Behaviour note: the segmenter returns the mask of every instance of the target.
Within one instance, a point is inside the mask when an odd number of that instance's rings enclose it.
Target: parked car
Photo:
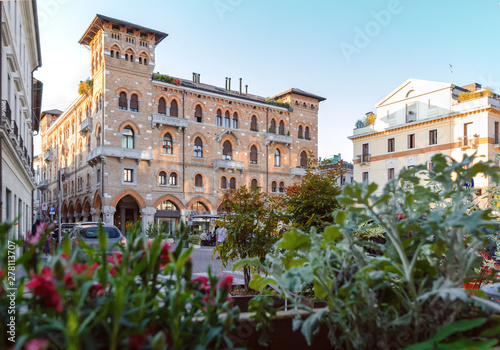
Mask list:
[[[65,235],[69,234],[70,231],[74,228],[76,224],[74,223],[61,223],[61,240],[63,239]],[[52,233],[52,239],[54,242],[58,242],[58,227],[56,227],[56,228]]]
[[[84,223],[79,223],[73,228],[69,234],[69,238],[72,250],[76,247],[79,238],[97,251],[99,248],[99,244],[98,235],[99,223],[93,222],[82,222]],[[118,244],[126,245],[127,241],[120,231],[116,226],[103,224],[102,227],[107,236],[107,251],[110,252],[115,250],[119,250]]]

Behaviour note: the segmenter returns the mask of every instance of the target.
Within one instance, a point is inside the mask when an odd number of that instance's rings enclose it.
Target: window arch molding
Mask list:
[[[120,133],[122,133],[124,128],[128,126],[130,126],[132,129],[134,133],[134,135],[140,135],[140,129],[131,121],[128,120],[121,123],[118,129]]]

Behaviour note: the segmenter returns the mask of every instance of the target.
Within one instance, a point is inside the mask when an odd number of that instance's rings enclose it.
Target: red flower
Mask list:
[[[171,246],[167,243],[165,243],[161,251],[159,256],[160,264],[161,268],[164,268],[166,264],[170,263],[170,250]]]
[[[67,254],[64,253],[59,256],[67,261],[71,260],[70,259],[70,256]]]
[[[209,281],[207,277],[203,276],[201,276],[191,281],[194,283],[200,283],[200,290],[204,292],[208,293],[210,289],[210,286],[208,282]]]
[[[45,307],[53,308],[62,313],[63,309],[60,295],[56,290],[54,282],[54,278],[51,270],[47,267],[43,267],[41,275],[34,275],[32,280],[26,284],[26,288],[33,289],[34,296],[39,296]]]
[[[25,350],[44,350],[48,348],[49,344],[49,340],[40,338],[38,338],[32,340],[25,345]]]
[[[137,334],[129,336],[129,340],[128,345],[129,349],[135,350],[139,350],[140,349],[147,344],[148,340],[148,334]]]
[[[231,287],[233,282],[233,278],[232,275],[226,275],[219,283],[219,288],[226,289],[228,289],[228,291]]]
[[[90,288],[88,293],[91,298],[92,298],[96,297],[104,293],[104,291],[101,283],[94,283]]]
[[[67,272],[65,276],[64,284],[65,286],[66,287],[70,288],[74,287],[74,282],[71,276],[71,273],[69,272]]]
[[[113,266],[109,271],[111,275],[111,276],[115,276],[116,274],[116,266]]]
[[[93,273],[96,268],[99,267],[99,263],[95,263],[91,266],[90,267],[86,264],[76,263],[73,264],[73,269],[77,274],[81,274],[82,272],[87,271],[86,276],[88,277],[92,276]]]
[[[122,263],[123,256],[121,252],[114,252],[114,254],[113,255],[109,255],[107,256],[107,260],[108,262],[113,264],[117,264],[121,265]]]

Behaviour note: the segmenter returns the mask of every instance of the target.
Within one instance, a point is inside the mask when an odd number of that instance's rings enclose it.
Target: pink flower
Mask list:
[[[201,276],[191,281],[194,283],[199,283],[201,284],[199,288],[202,292],[208,293],[210,291],[210,287],[208,278],[204,276]]]
[[[34,296],[38,296],[46,307],[52,308],[62,313],[63,309],[61,299],[61,297],[56,290],[54,282],[54,278],[52,272],[49,267],[43,267],[41,275],[34,275],[32,280],[26,284],[26,288],[33,289]]]
[[[25,345],[25,350],[44,350],[48,348],[49,344],[49,340],[41,338],[37,338],[32,340],[26,344]]]
[[[161,268],[164,268],[169,262],[170,264],[170,250],[171,246],[167,243],[165,243],[161,251],[159,256],[160,264]]]
[[[71,288],[74,287],[74,282],[72,278],[71,273],[67,272],[65,276],[65,278],[64,283],[65,287]]]
[[[228,291],[231,287],[233,282],[233,278],[232,275],[226,275],[219,283],[219,288],[226,289],[228,289]]]
[[[92,298],[96,297],[104,293],[104,291],[101,283],[94,283],[90,288],[88,293],[91,298]]]

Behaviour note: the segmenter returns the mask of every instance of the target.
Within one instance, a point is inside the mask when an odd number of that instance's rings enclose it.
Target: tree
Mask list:
[[[336,198],[340,194],[341,190],[338,181],[344,173],[342,160],[328,169],[319,166],[316,161],[309,162],[309,168],[300,183],[287,187],[283,199],[283,203],[290,222],[296,227],[308,233],[313,225],[319,230],[333,223],[332,213],[341,207]]]
[[[217,246],[213,253],[219,252],[223,265],[226,266],[228,262],[246,258],[257,258],[263,260],[268,252],[270,252],[274,244],[280,237],[277,228],[279,221],[283,218],[283,214],[279,209],[276,198],[272,197],[268,198],[261,192],[259,187],[248,188],[243,186],[238,189],[229,190],[224,196],[223,203],[228,213],[223,220],[222,224],[227,230],[227,235],[225,241]],[[244,267],[244,284],[246,292],[250,291],[248,286],[250,279],[250,267]]]

